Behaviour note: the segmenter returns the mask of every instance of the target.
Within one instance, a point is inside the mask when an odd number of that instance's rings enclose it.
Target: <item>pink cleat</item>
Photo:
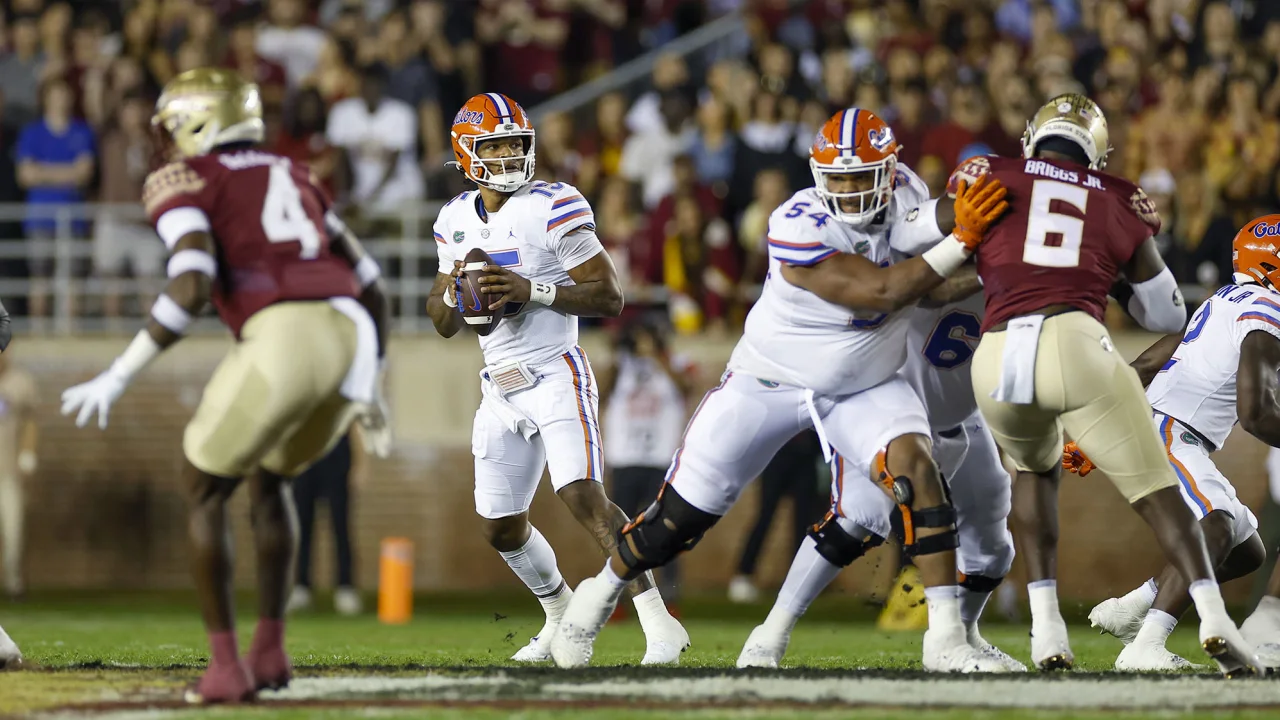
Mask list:
[[[187,690],[184,697],[187,702],[193,704],[233,704],[251,702],[256,699],[253,677],[245,663],[238,659],[231,663],[211,664],[195,687]]]

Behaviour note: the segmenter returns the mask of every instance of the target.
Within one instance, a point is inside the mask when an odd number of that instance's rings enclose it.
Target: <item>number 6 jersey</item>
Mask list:
[[[781,275],[781,264],[813,265],[841,253],[860,255],[883,267],[906,257],[891,250],[887,235],[895,220],[929,199],[926,185],[902,164],[898,166],[892,199],[882,221],[857,230],[825,213],[825,204],[813,188],[801,190],[770,215],[768,241],[769,271],[762,295],[747,317],[744,333],[730,359],[728,367],[763,380],[779,382],[834,396],[851,394],[879,385],[904,366],[909,308],[894,313],[854,312],[789,283]]]
[[[951,177],[953,187],[960,178],[971,182],[982,174],[992,173],[1007,189],[1008,213],[991,228],[978,251],[978,267],[987,300],[983,331],[1008,320],[1054,304],[1071,305],[1102,322],[1109,292],[1119,272],[1140,245],[1161,226],[1153,205],[1140,188],[1124,179],[1072,163],[1038,159],[979,157],[967,161]]]
[[[150,174],[144,184],[142,201],[148,216],[170,251],[185,234],[201,231],[210,233],[216,245],[218,274],[213,283],[212,300],[220,318],[238,339],[244,322],[259,310],[279,302],[360,296],[359,283],[349,262],[332,254],[325,224],[326,203],[322,192],[311,183],[307,171],[283,157],[253,149],[212,153],[169,164]]]

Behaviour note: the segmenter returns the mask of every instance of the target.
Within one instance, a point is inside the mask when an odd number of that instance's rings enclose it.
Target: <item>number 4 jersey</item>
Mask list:
[[[331,253],[325,221],[326,203],[322,192],[311,183],[307,171],[283,157],[250,149],[198,156],[164,166],[147,177],[143,191],[143,206],[162,240],[171,251],[185,234],[200,231],[211,233],[217,249],[218,275],[214,282],[212,300],[220,318],[238,339],[242,325],[256,312],[277,302],[326,299],[334,297],[358,297],[359,283],[349,262]]]
[[[962,178],[970,181],[989,172],[1007,188],[1008,213],[990,230],[978,251],[978,267],[987,300],[983,331],[1005,321],[1051,305],[1071,305],[1102,322],[1108,294],[1120,270],[1141,243],[1159,229],[1160,221],[1151,202],[1142,190],[1127,180],[1071,163],[1037,159],[978,157],[967,162],[953,174],[952,184]]]

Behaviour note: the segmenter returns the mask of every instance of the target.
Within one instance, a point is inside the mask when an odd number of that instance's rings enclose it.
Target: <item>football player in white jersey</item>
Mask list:
[[[1233,242],[1234,284],[1225,286],[1198,308],[1184,333],[1168,335],[1155,343],[1132,363],[1144,383],[1153,411],[1153,422],[1164,443],[1184,500],[1199,520],[1219,584],[1254,572],[1265,560],[1266,548],[1257,532],[1257,520],[1209,456],[1221,447],[1237,421],[1245,431],[1273,447],[1280,446],[1280,339],[1280,260],[1274,243],[1280,234],[1280,215],[1268,215],[1252,221],[1239,232]],[[1164,648],[1166,639],[1191,603],[1186,582],[1172,567],[1124,596],[1103,601],[1090,612],[1091,623],[1126,643],[1115,664],[1119,671],[1181,670],[1192,664]],[[1240,630],[1248,642],[1262,644],[1280,642],[1280,606],[1265,602]],[[1071,443],[1064,452],[1064,467],[1085,476],[1092,468],[1089,460]],[[1280,657],[1268,657],[1263,665],[1280,666]]]
[[[1007,520],[1011,504],[1011,478],[1003,466],[994,441],[977,410],[968,366],[977,342],[984,303],[975,272],[960,271],[950,283],[934,290],[912,313],[908,334],[907,364],[903,372],[924,403],[930,424],[934,457],[947,484],[956,511],[959,546],[956,552],[961,617],[970,646],[1003,664],[1010,672],[1024,672],[1027,667],[982,638],[977,623],[991,594],[1009,572],[1015,554]],[[852,464],[837,455],[832,464],[832,508],[824,524],[838,520],[853,526],[849,534],[860,542],[845,556],[819,550],[819,533],[806,539],[797,553],[773,607],[764,623],[752,631],[737,661],[738,667],[776,667],[786,651],[793,627],[814,600],[847,565],[889,537],[893,502],[875,487],[848,473]]]
[[[956,227],[952,235],[919,257],[899,262],[886,239],[886,228],[929,199],[922,181],[897,162],[897,143],[888,125],[868,111],[852,108],[837,113],[819,131],[810,152],[815,187],[799,192],[771,214],[769,228],[769,277],[719,385],[707,394],[690,421],[657,501],[622,531],[619,545],[600,574],[579,584],[552,645],[552,656],[561,668],[588,664],[594,641],[627,581],[691,548],[729,508],[784,442],[813,426],[823,443],[847,459],[858,482],[879,482],[894,493],[906,517],[906,545],[914,552],[926,586],[931,625],[924,642],[925,668],[946,671],[997,669],[997,663],[968,646],[960,616],[955,573],[956,521],[930,453],[929,427],[921,401],[898,372],[905,360],[909,306],[961,266],[981,240],[986,228],[1006,210],[1002,186],[985,183],[962,187],[955,202],[937,203],[938,227]],[[819,531],[818,546],[823,552],[848,553],[858,542],[840,522],[830,522]]]
[[[618,316],[624,302],[614,265],[595,234],[594,218],[588,202],[570,184],[534,182],[535,133],[522,108],[507,96],[489,92],[470,98],[455,116],[450,135],[458,167],[479,189],[458,195],[441,210],[434,227],[440,267],[426,307],[439,334],[450,338],[462,328],[456,285],[466,253],[475,247],[485,250],[494,262],[478,282],[499,299],[490,308],[505,312],[505,319],[480,342],[486,364],[481,374],[483,399],[474,419],[472,448],[475,459],[475,501],[488,541],[541,602],[547,618],[542,630],[512,658],[533,663],[550,659],[549,645],[572,593],[558,570],[555,554],[545,537],[529,523],[528,511],[545,467],[549,466],[554,491],[607,553],[628,517],[606,497],[603,487],[604,464],[598,417],[598,388],[587,357],[578,344],[578,316]],[[649,572],[633,583],[634,603],[648,643],[642,664],[673,664],[688,645],[688,633],[668,612]]]

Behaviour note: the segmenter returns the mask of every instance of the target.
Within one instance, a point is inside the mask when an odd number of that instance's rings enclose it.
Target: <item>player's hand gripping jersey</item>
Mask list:
[[[1012,318],[1055,304],[1071,305],[1102,322],[1109,292],[1121,268],[1139,246],[1161,226],[1153,204],[1139,187],[1121,178],[1074,164],[1041,159],[979,157],[969,160],[952,177],[952,184],[991,173],[1006,187],[1010,213],[989,231],[977,259],[987,301],[983,332]]]
[[[249,149],[229,152],[216,152],[171,163],[152,173],[144,183],[143,204],[159,235],[170,249],[188,232],[208,231],[217,245],[218,274],[214,282],[212,300],[220,318],[238,338],[245,322],[258,311],[277,302],[360,296],[360,286],[349,262],[332,254],[326,227],[326,203],[321,190],[311,183],[306,169],[274,154]]]
[[[773,212],[769,221],[769,272],[761,298],[748,315],[744,334],[729,362],[729,369],[835,396],[858,392],[882,383],[902,367],[905,357],[905,339],[911,308],[893,313],[855,313],[785,281],[780,270],[781,264],[811,265],[840,253],[859,254],[884,267],[906,257],[890,248],[887,232],[894,222],[929,199],[927,187],[915,174],[901,164],[896,169],[892,199],[884,211],[884,220],[857,229],[833,218],[813,187],[799,192]]]
[[[471,248],[483,248],[495,262],[534,282],[555,285],[574,284],[567,272],[604,250],[594,232],[574,232],[594,228],[594,215],[588,202],[573,185],[536,181],[513,192],[498,213],[488,213],[477,191],[466,191],[452,200],[441,210],[434,227],[441,275],[454,272],[454,260],[462,260]],[[549,362],[575,348],[578,338],[578,318],[538,303],[509,304],[504,319],[490,335],[478,337],[487,365],[518,360],[533,365]]]

